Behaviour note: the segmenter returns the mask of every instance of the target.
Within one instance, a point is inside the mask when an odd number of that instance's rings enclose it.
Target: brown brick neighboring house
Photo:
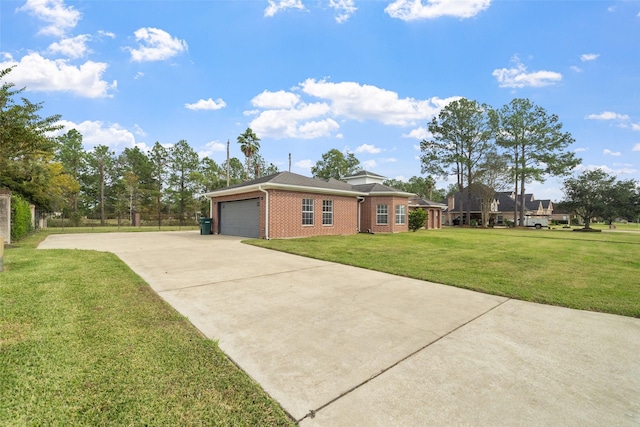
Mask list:
[[[326,235],[347,235],[359,232],[408,232],[408,201],[411,194],[382,185],[383,177],[364,170],[343,180],[311,178],[288,172],[282,172],[204,194],[210,199],[210,210],[213,221],[212,227],[213,233],[261,238],[284,238]]]
[[[520,207],[522,198],[520,195],[515,195],[513,191],[507,192],[496,192],[490,202],[490,224],[502,225],[509,221],[513,221],[513,210]],[[466,221],[464,212],[466,212],[468,200],[465,193],[457,192],[447,198],[447,209],[445,215],[444,223],[448,225],[458,225],[460,221]],[[524,210],[525,216],[543,217],[550,218],[554,210],[554,206],[551,200],[545,199],[536,199],[533,194],[527,193],[524,197],[525,208]],[[471,220],[480,222],[481,218],[481,207],[483,203],[482,196],[472,191],[471,194],[471,207],[470,205]],[[460,218],[460,201],[463,200],[463,211],[462,218]]]
[[[442,229],[442,224],[443,212],[448,206],[444,204],[424,199],[416,196],[409,199],[409,212],[413,211],[417,209],[422,209],[428,214],[427,219],[424,225],[424,229]]]

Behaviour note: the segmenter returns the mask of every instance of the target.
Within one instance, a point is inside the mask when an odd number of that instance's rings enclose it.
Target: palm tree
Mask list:
[[[260,147],[259,143],[260,139],[256,135],[250,127],[245,130],[245,132],[238,136],[237,141],[240,145],[241,149],[247,160],[247,179],[249,179],[250,173],[250,166],[253,155],[257,153]]]

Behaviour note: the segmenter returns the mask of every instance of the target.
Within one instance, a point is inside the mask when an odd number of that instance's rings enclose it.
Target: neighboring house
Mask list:
[[[424,210],[428,216],[424,226],[425,229],[441,229],[442,225],[443,211],[448,207],[445,204],[423,199],[416,196],[409,199],[409,212],[413,211],[419,208]]]
[[[408,232],[408,198],[415,195],[382,185],[385,178],[367,171],[362,171],[341,181],[332,179],[311,178],[288,172],[281,172],[204,194],[210,199],[210,210],[213,221],[212,228],[214,233],[260,238],[285,238],[324,235],[346,235],[361,232]]]
[[[508,221],[513,221],[513,212],[516,207],[520,208],[522,197],[511,192],[496,192],[490,202],[490,223],[497,224],[502,224]],[[525,194],[524,200],[525,208],[524,210],[525,216],[543,216],[549,218],[552,216],[554,207],[550,199],[536,200],[533,194]],[[463,220],[468,207],[468,201],[465,193],[457,192],[447,198],[447,208],[444,222],[449,225],[456,225],[460,219],[460,201],[463,201]],[[471,213],[471,220],[480,221],[482,208],[484,201],[480,195],[472,192],[470,209]]]

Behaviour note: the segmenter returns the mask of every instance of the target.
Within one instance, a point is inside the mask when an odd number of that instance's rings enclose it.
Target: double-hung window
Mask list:
[[[323,200],[322,215],[322,224],[325,225],[333,225],[333,200]]]
[[[388,205],[384,204],[378,204],[376,210],[376,224],[380,225],[384,225],[388,224]]]
[[[406,205],[396,205],[395,210],[395,224],[398,225],[402,225],[406,224]]]
[[[306,199],[302,199],[302,225],[314,225],[314,200],[305,198]]]

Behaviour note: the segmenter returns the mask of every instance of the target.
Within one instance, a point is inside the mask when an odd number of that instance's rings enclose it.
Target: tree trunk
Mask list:
[[[105,196],[105,186],[104,169],[104,165],[101,169],[101,180],[100,197],[101,211],[100,218],[102,227],[103,226],[105,225],[105,202],[104,204]]]

